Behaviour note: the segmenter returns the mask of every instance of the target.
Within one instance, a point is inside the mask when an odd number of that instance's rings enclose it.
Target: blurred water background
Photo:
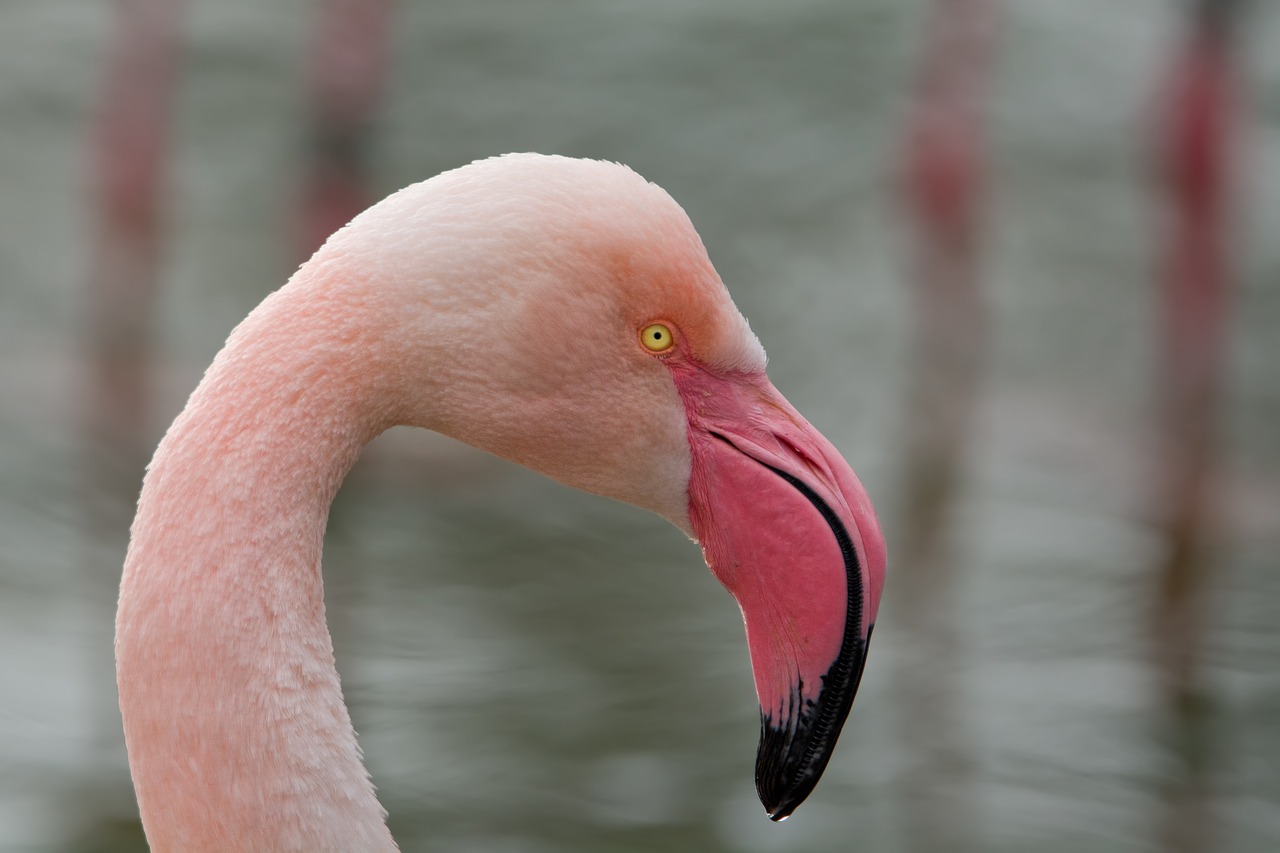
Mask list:
[[[367,129],[366,180],[375,197],[476,158],[521,149],[621,160],[666,188],[689,212],[730,290],[769,351],[772,380],[846,455],[876,501],[890,541],[890,577],[866,676],[837,753],[815,795],[784,825],[766,821],[751,784],[758,719],[739,614],[684,537],[655,516],[578,493],[437,436],[396,430],[373,443],[337,499],[325,548],[327,601],[347,698],[394,833],[405,850],[491,851],[1134,851],[1178,849],[1162,829],[1181,810],[1186,763],[1156,663],[1157,569],[1168,546],[1152,516],[1161,220],[1149,121],[1160,79],[1185,28],[1187,5],[1161,0],[1022,0],[1004,5],[986,100],[988,179],[978,275],[985,305],[983,366],[940,547],[947,567],[945,672],[917,653],[894,572],[908,520],[904,452],[913,344],[910,243],[897,190],[900,152],[930,7],[924,0],[689,0],[648,2],[480,1],[395,4],[385,93]],[[105,449],[92,433],[94,276],[91,142],[114,8],[100,0],[12,0],[0,6],[0,780],[0,851],[143,851],[116,712],[111,647],[114,596],[143,463],[230,329],[297,265],[293,228],[307,140],[306,53],[317,5],[299,0],[185,2],[162,193],[159,266],[136,433]],[[1196,791],[1199,849],[1237,853],[1280,851],[1280,154],[1280,7],[1256,1],[1239,36],[1242,117],[1231,247],[1236,272],[1204,566]],[[943,752],[922,750],[918,702],[946,702]],[[943,786],[922,797],[920,770]],[[912,688],[939,679],[940,698]]]

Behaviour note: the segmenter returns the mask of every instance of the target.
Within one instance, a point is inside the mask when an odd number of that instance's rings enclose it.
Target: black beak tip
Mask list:
[[[824,678],[824,685],[816,702],[812,702],[789,721],[776,723],[762,711],[761,732],[757,754],[755,779],[758,796],[770,820],[777,822],[787,819],[812,793],[825,771],[861,680],[871,633],[869,629],[867,636],[855,645],[853,654],[841,657]],[[802,684],[795,687],[797,697],[802,691]]]
[[[785,821],[803,803],[816,787],[817,777],[795,781],[789,785],[782,779],[775,779],[772,786],[758,784],[758,794],[770,820],[776,822]]]
[[[777,728],[764,721],[756,768],[756,782],[757,794],[770,819],[776,822],[784,820],[812,793],[824,770],[833,745],[832,741],[813,743],[807,736],[795,737],[796,731],[790,728]],[[800,721],[799,729],[811,731],[811,720],[807,718]]]
[[[771,809],[766,804],[766,809],[769,819],[774,822],[782,822],[788,819],[803,799],[798,800],[787,800]]]

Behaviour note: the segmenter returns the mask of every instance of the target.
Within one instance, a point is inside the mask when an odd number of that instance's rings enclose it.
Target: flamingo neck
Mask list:
[[[271,297],[234,334],[157,450],[143,487],[122,583],[116,643],[120,697],[130,765],[151,850],[395,851],[344,704],[325,615],[320,567],[323,535],[332,498],[365,443],[389,424],[390,415],[379,407],[366,346],[349,334],[354,325],[334,322],[342,306],[309,304],[288,287]]]

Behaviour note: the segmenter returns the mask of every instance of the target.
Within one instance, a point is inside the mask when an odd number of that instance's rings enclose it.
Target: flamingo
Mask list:
[[[521,153],[480,161],[401,190],[354,218],[236,328],[158,447],[144,480],[122,579],[116,630],[117,677],[129,762],[143,824],[152,850],[395,851],[342,696],[324,609],[320,562],[329,505],[364,444],[391,425],[410,424],[441,432],[573,486],[655,511],[701,544],[706,563],[742,608],[762,722],[756,769],[757,790],[770,818],[783,820],[810,794],[825,768],[859,685],[884,581],[885,545],[868,495],[840,453],[781,396],[765,375],[765,352],[728,295],[683,209],[661,189],[619,164]]]

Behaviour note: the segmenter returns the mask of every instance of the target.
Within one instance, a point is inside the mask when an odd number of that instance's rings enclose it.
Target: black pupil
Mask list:
[[[656,340],[661,340],[662,336],[662,331],[653,331],[653,338]]]

